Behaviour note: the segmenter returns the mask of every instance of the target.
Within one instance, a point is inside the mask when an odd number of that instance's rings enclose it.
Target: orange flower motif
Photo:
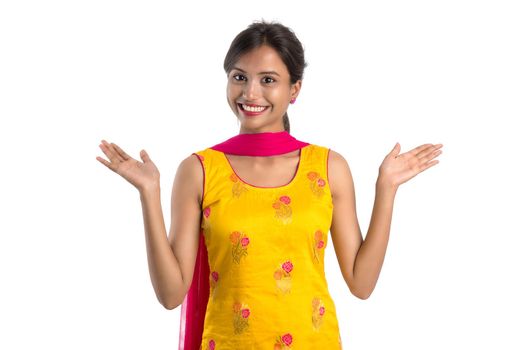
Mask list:
[[[310,181],[310,188],[314,195],[318,196],[316,197],[321,197],[324,193],[324,188],[326,184],[326,180],[322,178],[321,178],[319,173],[314,171],[307,172],[307,176]]]
[[[326,245],[326,236],[323,231],[319,230],[317,230],[314,235],[314,242],[313,246],[314,258],[317,263],[320,262],[320,257],[322,249],[324,249]]]
[[[277,336],[276,341],[274,345],[274,350],[290,350],[293,339],[292,335],[290,333],[286,333],[286,334],[279,336]]]
[[[291,198],[286,195],[282,195],[284,196],[281,196],[276,200],[272,203],[272,207],[275,209],[275,217],[280,220],[285,224],[286,224],[290,223],[292,219]]]
[[[234,197],[239,197],[243,192],[247,191],[247,188],[243,181],[233,172],[230,176],[230,180],[233,182],[232,187],[232,193]]]
[[[318,172],[311,171],[307,173],[307,176],[310,181],[313,181],[319,178],[320,176]]]
[[[203,209],[203,215],[201,224],[201,228],[202,228],[205,234],[207,234],[210,228],[210,224],[209,217],[211,212],[211,208],[209,207],[207,207]]]
[[[235,302],[233,306],[233,323],[234,333],[237,334],[243,333],[249,326],[249,317],[251,313],[249,307],[245,304],[239,302]]]
[[[318,331],[320,328],[322,324],[323,319],[325,312],[325,308],[323,303],[321,299],[317,297],[314,297],[312,301],[312,324],[314,329]]]
[[[237,244],[239,241],[241,233],[238,231],[233,231],[230,235],[230,239],[233,244]]]
[[[274,272],[274,277],[276,284],[277,290],[278,290],[285,294],[290,293],[291,289],[291,285],[292,279],[291,273],[293,269],[293,265],[291,261],[288,260],[280,265]]]
[[[242,305],[240,302],[235,302],[233,305],[233,311],[236,313],[240,312]]]
[[[219,275],[217,271],[212,271],[210,274],[209,280],[210,286],[210,293],[214,298],[215,292],[216,286],[217,286],[219,278]]]
[[[230,240],[232,244],[232,253],[233,261],[238,264],[241,258],[247,256],[248,253],[247,250],[250,243],[249,237],[241,232],[237,231],[233,231],[230,235]]]

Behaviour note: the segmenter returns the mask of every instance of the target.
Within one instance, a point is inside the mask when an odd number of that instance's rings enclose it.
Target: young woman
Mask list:
[[[140,154],[142,162],[132,158],[117,145],[102,140],[101,149],[110,161],[97,157],[100,162],[123,177],[139,190],[143,209],[149,269],[153,286],[160,303],[169,310],[181,305],[180,349],[342,349],[335,306],[329,294],[324,272],[324,252],[330,231],[335,251],[346,283],[352,294],[361,299],[367,299],[375,287],[384,259],[389,236],[395,194],[399,186],[421,172],[437,164],[442,144],[424,144],[400,155],[399,143],[386,156],[379,169],[374,206],[369,229],[364,241],[357,221],[354,187],[350,169],[343,156],[331,149],[298,140],[291,135],[287,109],[299,96],[305,64],[303,46],[291,30],[279,23],[253,22],[234,39],[224,61],[224,68],[227,75],[227,100],[240,124],[240,133],[223,142],[190,155],[180,163],[173,185],[171,229],[167,235],[160,203],[159,171],[143,149]]]

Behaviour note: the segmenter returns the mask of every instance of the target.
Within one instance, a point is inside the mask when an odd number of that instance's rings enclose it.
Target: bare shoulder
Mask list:
[[[176,176],[175,181],[179,186],[184,188],[198,197],[199,204],[202,200],[203,191],[204,171],[202,162],[196,154],[191,154],[185,158],[181,161],[178,167]]]
[[[328,157],[328,182],[329,182],[332,194],[334,197],[342,191],[347,190],[347,186],[352,185],[353,183],[351,172],[349,165],[347,161],[341,154],[337,152],[332,149],[330,149]]]

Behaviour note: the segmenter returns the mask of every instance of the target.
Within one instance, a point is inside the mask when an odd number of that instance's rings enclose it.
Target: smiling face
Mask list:
[[[290,76],[286,66],[276,51],[271,46],[263,45],[242,55],[228,74],[227,93],[228,104],[241,123],[240,133],[276,132],[284,131],[283,118],[291,99],[298,96],[301,85],[301,79],[294,84],[290,85]]]

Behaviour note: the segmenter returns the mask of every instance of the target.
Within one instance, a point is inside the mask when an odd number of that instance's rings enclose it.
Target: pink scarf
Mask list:
[[[201,231],[199,245],[192,282],[187,294],[182,304],[181,311],[179,339],[179,350],[199,350],[201,345],[204,322],[210,290],[209,283],[209,276],[210,272],[207,249]],[[247,134],[239,134],[221,143],[215,145],[209,148],[228,154],[254,156],[269,156],[288,153],[308,145],[310,143],[300,141],[293,137],[286,131],[279,132],[267,132]]]

